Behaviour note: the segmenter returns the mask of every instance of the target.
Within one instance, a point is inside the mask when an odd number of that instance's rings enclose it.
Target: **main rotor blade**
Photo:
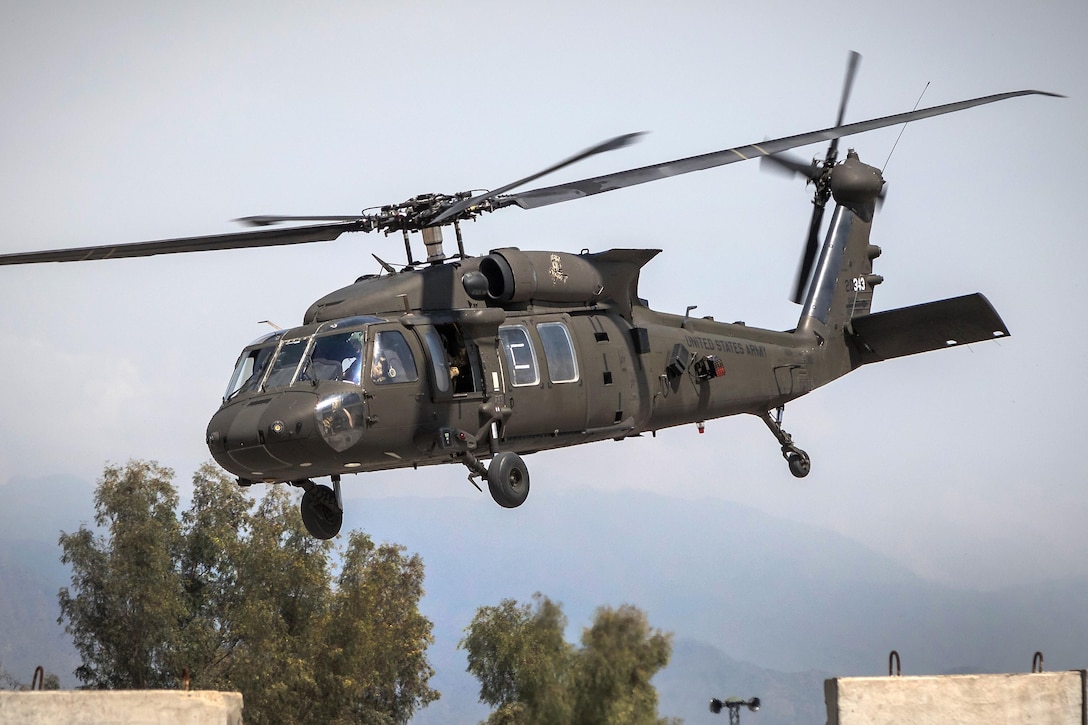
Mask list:
[[[459,202],[450,207],[437,216],[431,223],[435,225],[452,218],[464,210],[549,174],[594,155],[624,147],[636,142],[645,132],[635,132],[618,136],[597,144],[578,153],[541,171],[498,188]]]
[[[28,264],[46,262],[68,262],[105,259],[142,257],[163,254],[230,249],[273,246],[335,240],[343,233],[362,230],[361,222],[351,222],[282,229],[274,229],[131,243],[18,253],[0,255],[0,265]]]
[[[977,98],[875,119],[733,148],[606,175],[503,196],[501,200],[528,209],[567,201],[614,190],[776,153],[798,147],[899,124],[954,112],[1019,96],[1036,95],[1064,97],[1058,94],[1034,90],[1023,90]]]
[[[261,227],[287,222],[346,222],[359,220],[363,218],[364,214],[355,214],[351,215],[328,215],[306,216],[262,215],[257,215],[238,218],[232,221],[248,226]]]
[[[837,117],[836,126],[841,126],[844,119],[845,111],[857,71],[861,57],[859,53],[855,51],[850,51],[848,62],[847,72],[844,81],[844,85]]]

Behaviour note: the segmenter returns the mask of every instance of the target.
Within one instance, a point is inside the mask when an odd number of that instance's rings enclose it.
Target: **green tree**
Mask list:
[[[645,614],[632,605],[598,609],[591,626],[583,631],[579,650],[564,640],[566,621],[560,605],[537,593],[533,605],[518,605],[515,600],[505,599],[496,607],[480,607],[459,646],[467,651],[468,669],[481,683],[480,700],[495,708],[488,720],[489,725],[569,722],[588,723],[659,723],[656,691],[650,682],[654,674],[667,664],[671,653],[671,635],[650,628]]]
[[[180,526],[175,515],[178,494],[172,484],[173,472],[152,462],[132,461],[123,467],[107,465],[95,493],[95,523],[107,533],[98,537],[83,524],[76,533],[61,533],[62,562],[72,567],[72,586],[59,590],[60,615],[83,661],[74,674],[90,688],[160,688],[173,686],[176,675],[171,670],[171,656],[177,644],[177,624],[184,614],[181,579],[174,564],[180,544]]]
[[[250,521],[250,531],[237,557],[238,573],[234,592],[238,602],[231,614],[232,633],[236,640],[224,680],[240,690],[246,698],[247,721],[262,723],[314,722],[313,709],[324,695],[317,686],[320,669],[327,665],[318,643],[328,612],[332,577],[330,571],[332,542],[314,539],[305,533],[298,510],[282,488],[273,488],[263,497]],[[260,716],[251,716],[250,704]]]
[[[419,613],[416,604],[423,595],[424,567],[419,556],[406,556],[401,547],[390,545],[375,546],[368,536],[355,532],[350,535],[338,581],[321,637],[322,656],[325,660],[319,684],[324,699],[319,713],[326,722],[334,722],[338,715],[346,721],[372,723],[408,721],[415,708],[437,699],[440,694],[425,685],[434,672],[425,658],[425,648],[433,642],[431,622]]]
[[[191,671],[191,686],[195,689],[218,689],[228,681],[226,675],[236,648],[241,642],[234,627],[233,616],[242,599],[238,591],[239,562],[244,539],[249,530],[250,502],[238,486],[213,465],[205,462],[193,476],[193,498],[190,508],[182,514],[182,548],[179,555],[179,568],[186,600],[186,615],[181,625],[186,632],[178,653],[179,662],[198,665]]]
[[[459,646],[467,651],[468,669],[481,683],[480,700],[496,708],[489,723],[539,723],[572,722],[569,680],[574,648],[563,639],[567,621],[559,604],[538,593],[533,604],[518,605],[515,600],[505,599],[496,607],[480,607]]]
[[[62,614],[84,660],[76,674],[90,687],[177,687],[183,669],[189,670],[191,687],[242,691],[248,723],[341,723],[406,722],[416,710],[439,696],[426,685],[433,673],[424,654],[432,640],[431,623],[418,612],[424,573],[422,561],[393,545],[374,546],[366,535],[351,533],[336,577],[334,544],[307,536],[297,507],[284,487],[271,487],[255,506],[235,483],[212,465],[202,466],[193,477],[193,503],[178,519],[171,471],[139,460],[123,468],[107,467],[96,494],[96,524],[105,531],[97,536],[85,528],[62,536],[63,560],[72,566],[72,586],[61,591]],[[155,636],[124,638],[127,625],[114,622],[127,616],[127,622]],[[126,657],[145,664],[135,668]]]
[[[650,628],[646,615],[636,607],[626,604],[614,609],[603,607],[598,609],[591,627],[583,631],[581,639],[582,646],[575,669],[574,686],[578,721],[582,723],[623,723],[631,725],[652,724],[660,722],[657,716],[657,693],[651,682],[653,675],[668,664],[672,646],[671,635]]]

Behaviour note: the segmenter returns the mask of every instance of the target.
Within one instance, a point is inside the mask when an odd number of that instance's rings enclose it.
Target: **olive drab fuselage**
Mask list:
[[[236,380],[208,429],[208,445],[219,464],[247,481],[289,481],[327,475],[453,462],[466,450],[488,457],[500,449],[522,454],[568,445],[624,437],[683,423],[772,408],[804,392],[800,377],[774,368],[803,365],[806,347],[792,335],[654,312],[637,299],[637,272],[657,251],[615,250],[590,256],[503,249],[482,258],[470,258],[390,275],[363,279],[316,302],[307,313],[304,326],[267,335],[244,350],[236,378],[263,376],[264,380]],[[391,340],[398,349],[396,367],[381,369]]]

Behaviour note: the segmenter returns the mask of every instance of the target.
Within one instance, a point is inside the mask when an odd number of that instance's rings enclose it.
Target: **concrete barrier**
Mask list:
[[[164,723],[183,725],[242,725],[243,698],[240,693],[209,691],[134,690],[122,691],[85,691],[53,690],[55,691],[0,692],[0,723],[7,725],[53,725],[57,723],[72,725],[146,725]]]
[[[1088,725],[1086,710],[1086,672],[1075,671],[1022,674],[836,678],[825,681],[825,700],[829,725],[931,725],[953,723],[960,725],[1020,725],[1024,723],[1044,723],[1048,725]]]

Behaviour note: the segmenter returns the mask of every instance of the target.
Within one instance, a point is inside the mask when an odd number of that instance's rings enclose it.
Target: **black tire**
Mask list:
[[[520,456],[510,451],[503,451],[496,454],[491,460],[488,470],[488,479],[489,489],[494,500],[501,506],[508,508],[515,508],[521,505],[527,498],[529,491],[529,475],[526,467]]]
[[[310,535],[318,539],[326,540],[335,537],[340,531],[343,521],[343,514],[338,505],[335,494],[330,487],[323,485],[315,485],[303,495],[300,506],[301,514],[305,527]]]
[[[803,478],[807,476],[811,469],[811,462],[808,456],[803,453],[791,452],[787,457],[788,466],[792,475],[798,478]]]

